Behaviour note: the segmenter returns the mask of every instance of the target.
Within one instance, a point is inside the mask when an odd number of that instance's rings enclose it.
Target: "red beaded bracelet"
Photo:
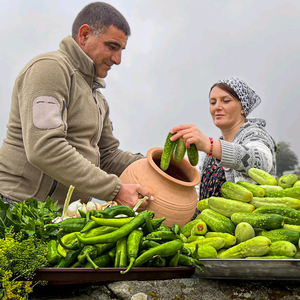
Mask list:
[[[209,137],[210,143],[211,144],[210,147],[210,152],[207,154],[209,158],[210,157],[212,156],[213,146],[213,142],[214,142],[213,138]]]

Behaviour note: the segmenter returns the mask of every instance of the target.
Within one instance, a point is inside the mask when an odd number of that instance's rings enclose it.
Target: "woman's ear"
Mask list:
[[[244,115],[244,110],[241,110],[241,115]]]

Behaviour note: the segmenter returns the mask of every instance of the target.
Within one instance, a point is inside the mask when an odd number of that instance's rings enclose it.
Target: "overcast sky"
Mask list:
[[[168,132],[172,127],[184,123],[194,123],[205,135],[219,138],[221,132],[213,123],[209,112],[208,93],[211,86],[220,79],[230,76],[240,77],[259,94],[263,101],[249,116],[267,119],[267,129],[273,136],[276,142],[283,141],[290,143],[292,149],[300,159],[300,122],[299,118],[300,102],[300,0],[267,0],[112,0],[107,2],[116,7],[127,19],[131,27],[132,34],[123,53],[121,65],[115,66],[110,70],[106,79],[107,87],[103,92],[110,106],[114,132],[121,142],[120,149],[146,154],[149,149],[156,147],[163,147]],[[18,74],[29,60],[42,53],[57,50],[61,40],[70,34],[73,21],[80,10],[91,1],[65,0],[22,0],[0,0],[1,7],[0,28],[0,55],[1,59],[0,78],[0,146],[5,136],[14,82]]]

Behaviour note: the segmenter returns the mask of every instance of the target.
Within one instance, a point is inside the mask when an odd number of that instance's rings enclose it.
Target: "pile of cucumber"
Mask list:
[[[225,259],[244,258],[249,259],[253,258],[268,259],[300,259],[300,181],[296,174],[283,175],[277,180],[269,174],[259,169],[251,168],[248,174],[255,183],[240,181],[236,183],[230,182],[224,183],[221,188],[222,197],[211,197],[198,202],[197,207],[201,212],[196,219],[183,226],[181,231],[187,238],[189,243],[200,248],[209,245],[213,248],[204,258],[216,258]],[[204,230],[195,231],[195,226]]]

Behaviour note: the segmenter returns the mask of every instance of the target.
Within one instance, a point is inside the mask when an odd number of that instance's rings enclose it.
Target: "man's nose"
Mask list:
[[[112,55],[111,60],[115,63],[113,64],[119,65],[121,62],[121,51],[119,52],[117,52]]]

